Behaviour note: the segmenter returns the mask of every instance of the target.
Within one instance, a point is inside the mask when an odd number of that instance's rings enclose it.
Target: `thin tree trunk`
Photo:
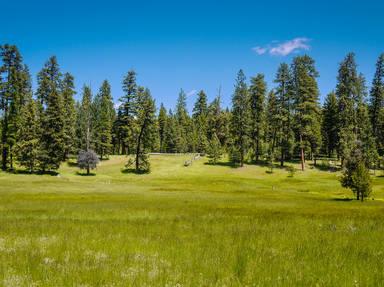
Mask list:
[[[140,131],[140,132],[137,143],[136,152],[136,160],[135,164],[136,172],[140,171],[139,170],[139,157],[141,141],[142,135],[145,128],[145,125],[143,125]]]
[[[284,165],[284,150],[281,146],[281,151],[280,166],[283,167]]]
[[[259,139],[257,139],[256,144],[256,162],[260,161],[259,160]]]
[[[3,147],[2,152],[2,170],[4,170],[4,172],[7,168],[7,157],[8,153],[7,140],[8,119],[8,102],[6,99],[4,106],[4,118],[2,128],[2,143]]]
[[[304,163],[305,160],[304,155],[304,150],[302,144],[302,135],[300,135],[300,141],[301,157],[301,167],[303,172],[305,168]]]
[[[13,155],[11,151],[10,154],[10,169],[13,170]]]
[[[2,157],[2,170],[6,171],[5,170],[7,169],[7,163],[6,161],[7,157],[7,147],[6,147],[4,142],[3,141]]]

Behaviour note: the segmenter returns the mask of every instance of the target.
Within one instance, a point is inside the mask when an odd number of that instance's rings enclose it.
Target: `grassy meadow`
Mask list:
[[[187,168],[182,165],[191,155],[152,155],[152,173],[140,175],[121,172],[127,158],[115,156],[101,163],[93,176],[81,176],[73,164],[62,164],[59,176],[0,173],[0,286],[379,286],[384,284],[384,179],[379,171],[374,178],[374,192],[364,204],[353,199],[353,192],[341,188],[338,179],[339,173],[308,168],[304,173],[298,171],[290,178],[286,170],[276,168],[272,174],[267,173],[267,167],[251,165],[236,169],[224,163],[214,166],[208,165],[203,157]]]

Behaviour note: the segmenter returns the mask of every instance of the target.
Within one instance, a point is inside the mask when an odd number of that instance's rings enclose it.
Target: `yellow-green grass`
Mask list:
[[[151,155],[152,173],[140,175],[121,172],[126,158],[117,156],[101,163],[93,176],[80,176],[76,167],[63,163],[59,176],[0,173],[0,286],[317,286],[375,286],[384,285],[384,177],[374,176],[374,190],[370,199],[363,203],[355,201],[351,192],[340,187],[337,173],[308,168],[304,173],[298,171],[291,179],[286,170],[276,169],[270,175],[265,167],[250,165],[236,169],[223,163],[216,166],[207,165],[203,158],[186,167],[182,164],[191,155]]]

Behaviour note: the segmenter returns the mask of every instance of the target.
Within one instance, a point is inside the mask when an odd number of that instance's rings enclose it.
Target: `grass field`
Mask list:
[[[0,286],[380,286],[384,285],[384,177],[378,172],[374,180],[374,190],[370,199],[363,203],[355,201],[351,192],[340,187],[338,173],[311,169],[297,173],[290,179],[286,170],[275,169],[273,174],[266,173],[267,167],[249,165],[235,170],[224,163],[217,166],[205,165],[205,159],[196,160],[190,168],[182,166],[188,155],[176,156],[155,155],[151,157],[152,173],[147,175],[122,173],[125,157],[113,157],[108,161],[103,161],[96,171],[96,176],[79,176],[75,166],[63,164],[59,176],[10,174],[0,173]]]

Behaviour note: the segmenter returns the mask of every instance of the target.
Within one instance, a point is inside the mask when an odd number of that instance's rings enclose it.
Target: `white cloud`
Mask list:
[[[198,92],[194,89],[192,90],[187,93],[186,92],[187,97],[195,96],[194,95]]]
[[[251,49],[256,52],[258,55],[262,55],[268,52],[270,55],[275,56],[286,56],[292,53],[299,52],[297,51],[304,50],[308,50],[312,47],[307,43],[311,40],[310,39],[302,37],[298,38],[295,38],[291,40],[283,42],[275,42],[275,41],[268,45],[264,46],[258,46]]]
[[[258,55],[262,55],[266,53],[268,49],[264,47],[257,46],[257,47],[252,48],[252,50],[256,52]]]

